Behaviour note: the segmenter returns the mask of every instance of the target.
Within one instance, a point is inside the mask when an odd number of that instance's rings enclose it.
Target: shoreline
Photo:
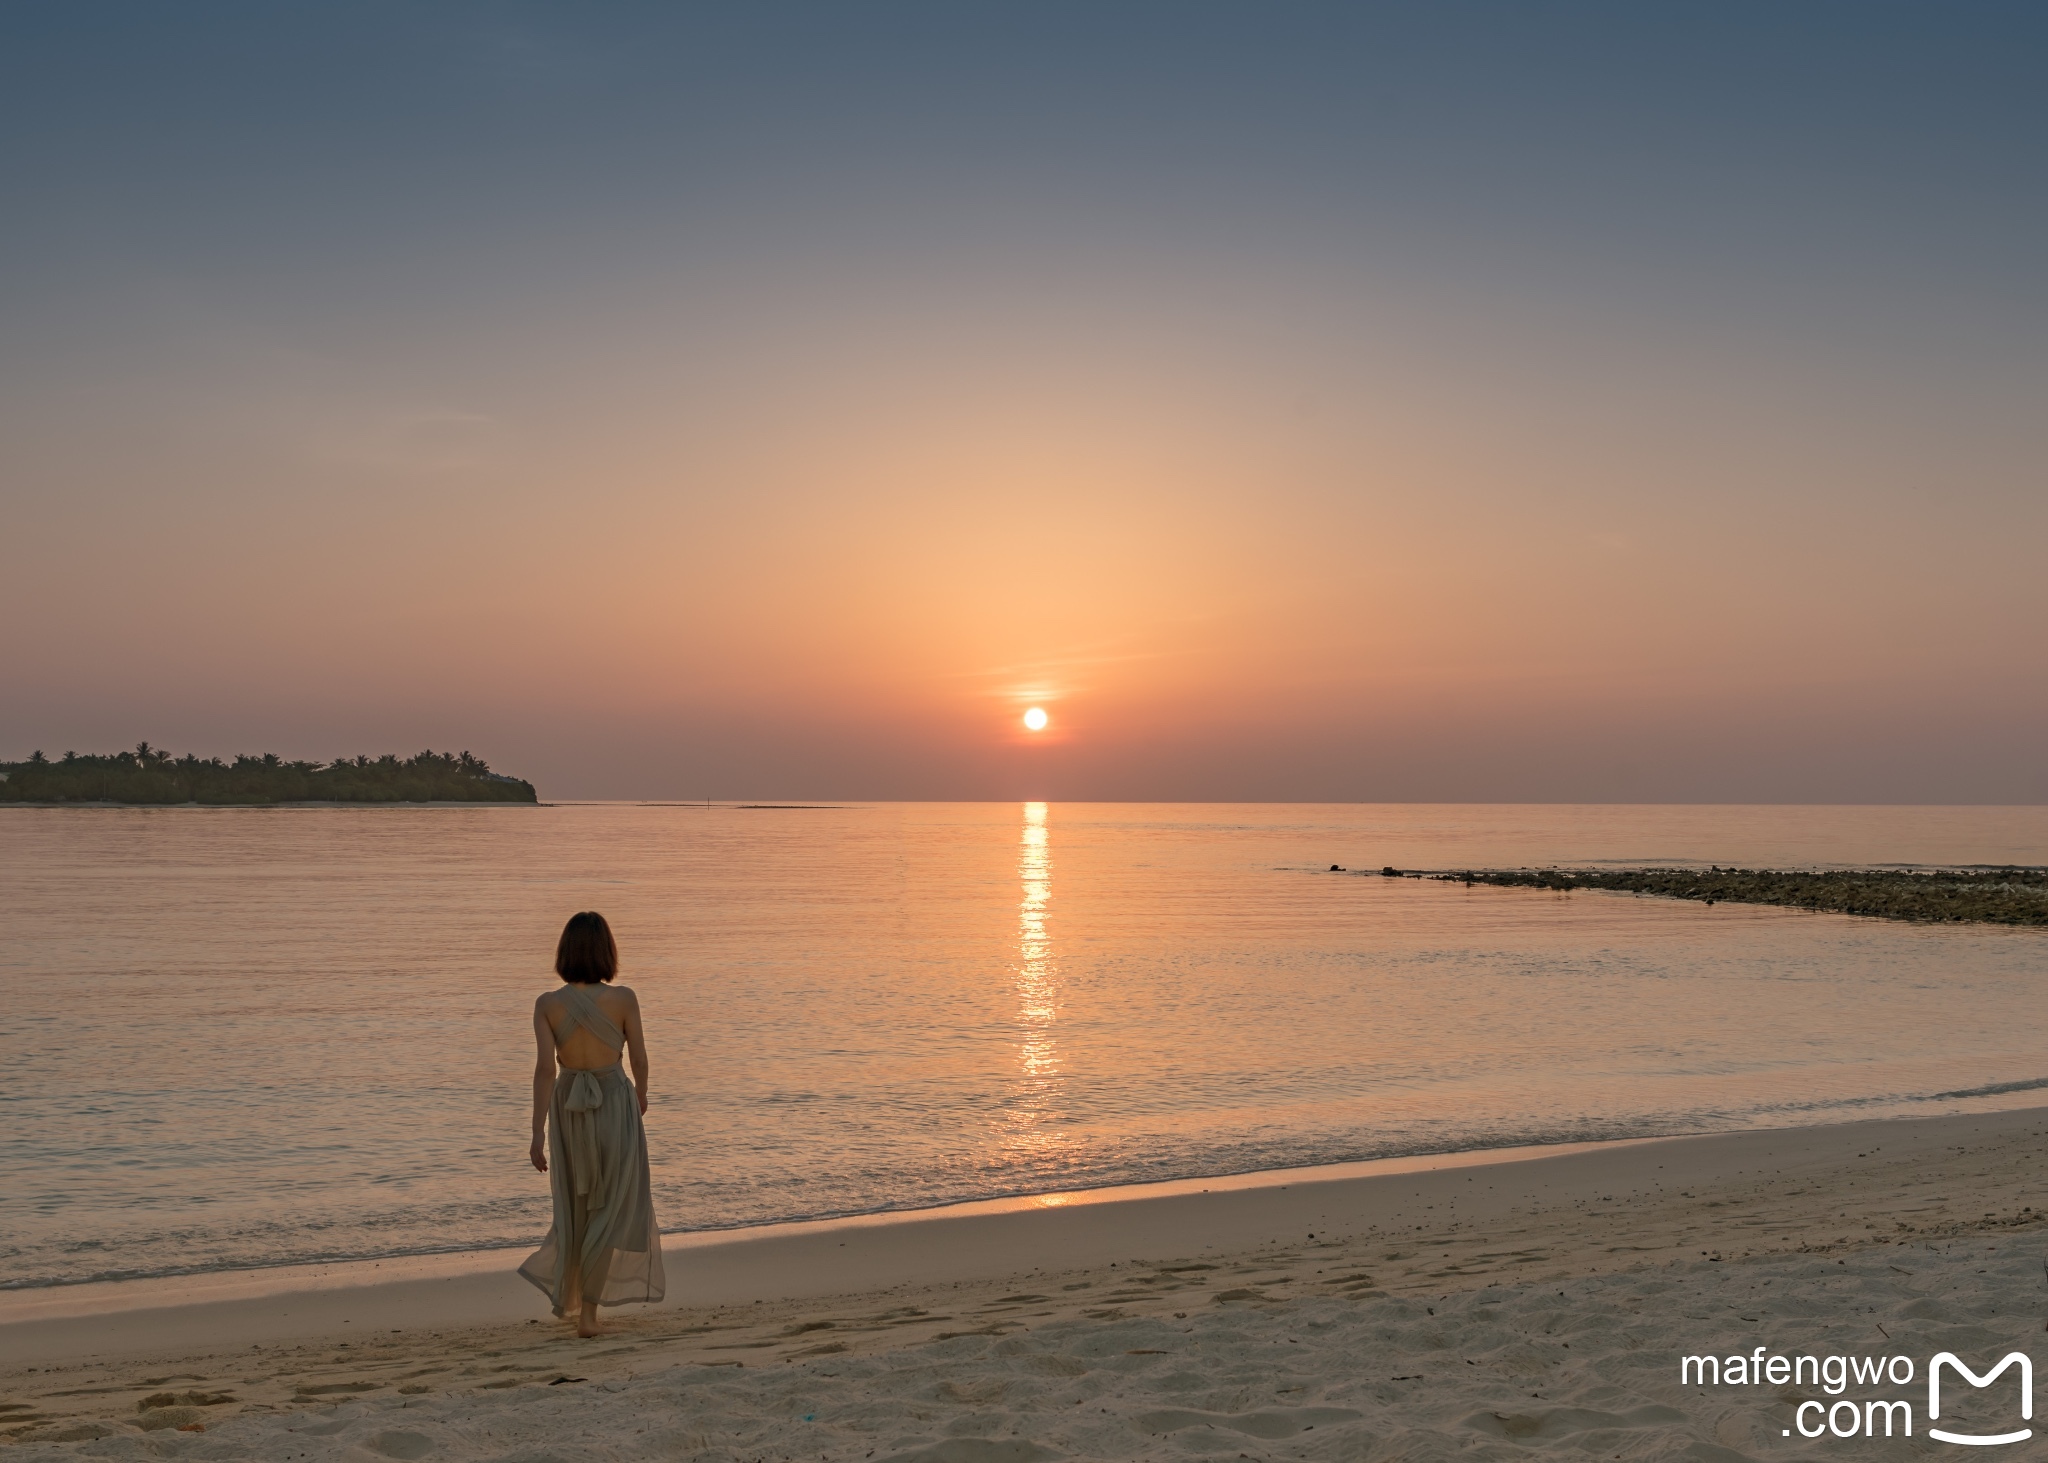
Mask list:
[[[931,1221],[1135,1201],[1192,1194],[1281,1187],[1487,1164],[1526,1162],[1647,1143],[1825,1129],[1870,1122],[1914,1121],[2048,1108],[2048,1077],[1878,1103],[1893,1110],[1757,1127],[1699,1129],[1621,1137],[1513,1143],[1065,1190],[1047,1190],[902,1208],[881,1208],[815,1218],[779,1220],[663,1232],[664,1253],[753,1240]],[[0,1327],[33,1319],[106,1314],[223,1300],[248,1300],[402,1281],[432,1281],[514,1268],[539,1240],[515,1244],[362,1257],[303,1260],[176,1273],[0,1285]],[[1936,1111],[1900,1112],[1898,1106],[1940,1104]]]
[[[958,1460],[1183,1457],[1190,1439],[1270,1440],[1298,1435],[1322,1457],[1356,1457],[1373,1438],[1420,1429],[1457,1448],[1578,1432],[1638,1428],[1739,1453],[1778,1442],[1777,1398],[1702,1400],[1663,1376],[1676,1351],[1794,1345],[1931,1347],[1945,1325],[1970,1320],[1984,1349],[2010,1329],[2035,1334],[2048,1187],[2039,1165],[2048,1107],[1595,1144],[1504,1159],[1498,1152],[1389,1171],[1117,1199],[814,1224],[801,1233],[722,1233],[669,1248],[669,1300],[607,1312],[608,1334],[578,1341],[497,1251],[490,1271],[0,1323],[1,1427],[30,1458],[67,1458],[149,1436],[152,1451],[202,1445],[215,1458],[496,1457],[581,1428],[596,1455],[626,1458],[800,1456]]]
[[[315,1293],[360,1287],[433,1282],[514,1270],[533,1245],[521,1245],[108,1280],[0,1288],[0,1328],[46,1320],[65,1320],[233,1301],[288,1301]],[[828,1218],[663,1233],[664,1257],[724,1245],[832,1234],[843,1231],[1226,1192],[1234,1192],[1549,1159],[1696,1134],[1553,1144],[1523,1145],[1387,1158],[975,1200],[922,1208],[877,1210]]]
[[[1718,1182],[1755,1164],[1824,1161],[1894,1134],[1895,1141],[1939,1148],[1952,1130],[2048,1128],[2048,1105],[1974,1112],[1436,1155],[1008,1199],[663,1237],[670,1299],[653,1307],[622,1309],[650,1315],[684,1306],[788,1301],[923,1283],[950,1283],[1133,1258],[1168,1259],[1223,1247],[1249,1249],[1283,1241],[1311,1218],[1334,1229],[1384,1229],[1481,1192],[1492,1209],[1581,1200],[1611,1190],[1660,1191],[1666,1169],[1688,1188]],[[517,1324],[546,1311],[536,1291],[513,1272],[526,1246],[446,1254],[0,1292],[0,1372],[24,1360],[136,1352],[241,1334],[273,1342],[335,1333],[356,1325]]]

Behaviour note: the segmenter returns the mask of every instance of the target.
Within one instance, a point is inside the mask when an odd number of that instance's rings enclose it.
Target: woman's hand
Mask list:
[[[548,1170],[548,1165],[543,1136],[535,1136],[530,1146],[529,1156],[533,1166],[540,1172],[545,1174]]]
[[[644,1089],[637,1092],[638,1105],[640,1113],[644,1117],[648,1107],[648,1098]]]

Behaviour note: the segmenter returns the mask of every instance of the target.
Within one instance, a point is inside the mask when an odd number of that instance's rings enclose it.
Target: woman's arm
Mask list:
[[[628,999],[628,1010],[624,1030],[627,1040],[630,1064],[638,1096],[640,1111],[644,1116],[648,1105],[649,1079],[650,1068],[645,1043],[637,995],[629,989],[622,992]]]
[[[545,1140],[548,1115],[556,1073],[556,1061],[553,1034],[539,998],[535,1005],[533,1021],[537,1045],[537,1057],[533,1081],[532,1134],[530,1160],[538,1171],[545,1173],[548,1168]]]

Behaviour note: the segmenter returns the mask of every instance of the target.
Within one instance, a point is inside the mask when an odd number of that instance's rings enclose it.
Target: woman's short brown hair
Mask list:
[[[606,920],[600,913],[586,911],[575,914],[567,921],[557,946],[554,969],[563,980],[570,983],[598,983],[611,981],[617,973],[618,961],[616,942]]]

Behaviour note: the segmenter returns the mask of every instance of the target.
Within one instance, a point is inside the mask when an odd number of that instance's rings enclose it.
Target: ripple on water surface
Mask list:
[[[2033,998],[2048,961],[2043,931],[1909,926],[1773,909],[1480,888],[1329,873],[1329,865],[1437,868],[1558,863],[2048,863],[2048,810],[1004,805],[756,809],[594,805],[532,808],[0,810],[0,1036],[14,1055],[0,1091],[0,1283],[21,1284],[531,1242],[547,1226],[546,1184],[526,1165],[531,1014],[565,915],[595,906],[611,917],[647,1017],[655,1076],[649,1123],[659,1210],[668,1228],[708,1227],[1474,1146],[1925,1111],[1973,1092],[2019,1100],[2048,1070]]]

